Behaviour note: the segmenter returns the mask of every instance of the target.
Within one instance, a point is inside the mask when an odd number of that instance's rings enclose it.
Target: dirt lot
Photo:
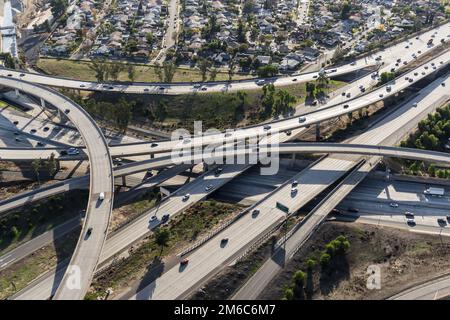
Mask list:
[[[292,277],[295,271],[302,270],[306,272],[305,261],[310,257],[317,257],[324,248],[325,244],[342,234],[350,241],[350,248],[345,257],[335,265],[333,270],[323,273],[320,266],[316,266],[312,271],[313,287],[312,299],[384,299],[414,284],[419,283],[440,273],[450,272],[450,239],[427,235],[419,234],[388,228],[338,222],[326,222],[302,250],[300,250],[288,264],[283,273],[273,280],[259,298],[266,299],[282,299],[284,288],[292,283]],[[366,273],[368,266],[375,264],[381,268],[381,290],[370,290],[366,288],[367,277]]]
[[[287,265],[283,272],[271,282],[259,298],[279,300],[283,298],[285,288],[292,285],[292,276],[298,269],[308,273],[305,263],[308,258],[314,258],[317,262],[326,244],[340,235],[345,235],[350,243],[350,249],[344,257],[337,258],[327,272],[322,272],[318,263],[313,269],[308,279],[312,279],[312,299],[317,300],[327,299],[331,300],[346,299],[384,299],[414,284],[422,282],[439,274],[450,272],[450,239],[398,230],[367,225],[338,222],[326,222]],[[271,238],[265,244],[244,260],[233,266],[229,266],[213,278],[191,297],[191,299],[229,299],[271,254]],[[366,288],[367,277],[366,273],[368,265],[378,265],[381,269],[381,290],[370,290]]]

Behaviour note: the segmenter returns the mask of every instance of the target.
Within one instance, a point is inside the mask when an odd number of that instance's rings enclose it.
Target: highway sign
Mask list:
[[[289,212],[289,208],[279,202],[276,202],[276,208],[277,208],[282,211],[286,213],[287,215]]]

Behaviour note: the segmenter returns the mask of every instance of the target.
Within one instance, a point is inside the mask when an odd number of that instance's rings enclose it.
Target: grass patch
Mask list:
[[[95,74],[89,67],[90,62],[86,61],[77,61],[60,59],[40,58],[37,63],[37,67],[46,73],[52,75],[75,79],[90,81],[96,81]],[[136,65],[136,73],[135,82],[159,82],[158,76],[155,72],[155,67],[152,66]],[[201,75],[198,70],[178,68],[173,78],[173,82],[182,82],[201,81]],[[228,74],[224,72],[218,72],[216,79],[216,81],[224,80],[228,80]],[[127,70],[119,74],[118,81],[129,81]],[[233,79],[238,79],[251,78],[251,75],[234,75]]]

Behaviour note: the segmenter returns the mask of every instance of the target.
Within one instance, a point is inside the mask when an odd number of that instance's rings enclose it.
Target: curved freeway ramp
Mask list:
[[[87,291],[91,281],[106,238],[113,202],[113,186],[112,163],[107,143],[101,131],[91,117],[77,104],[55,91],[41,86],[10,78],[0,77],[0,85],[20,90],[34,96],[42,98],[64,112],[80,133],[86,145],[86,150],[90,163],[90,189],[88,205],[86,216],[79,240],[69,266],[55,295],[55,299],[82,299]],[[104,201],[99,200],[99,194],[104,193]]]

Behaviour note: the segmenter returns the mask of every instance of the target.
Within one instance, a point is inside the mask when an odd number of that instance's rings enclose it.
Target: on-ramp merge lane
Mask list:
[[[82,299],[88,289],[106,238],[113,202],[113,171],[112,162],[107,144],[102,132],[91,117],[77,104],[53,90],[19,80],[12,79],[0,76],[0,84],[9,87],[23,91],[47,101],[62,111],[77,128],[86,144],[90,165],[90,189],[88,206],[85,219],[79,240],[71,261],[69,271],[73,272],[78,270],[75,281],[75,286],[66,285],[75,278],[69,279],[67,272],[55,295],[55,299]],[[85,238],[86,233],[89,228],[93,230],[89,237]],[[100,193],[104,194],[104,201],[98,200]]]

